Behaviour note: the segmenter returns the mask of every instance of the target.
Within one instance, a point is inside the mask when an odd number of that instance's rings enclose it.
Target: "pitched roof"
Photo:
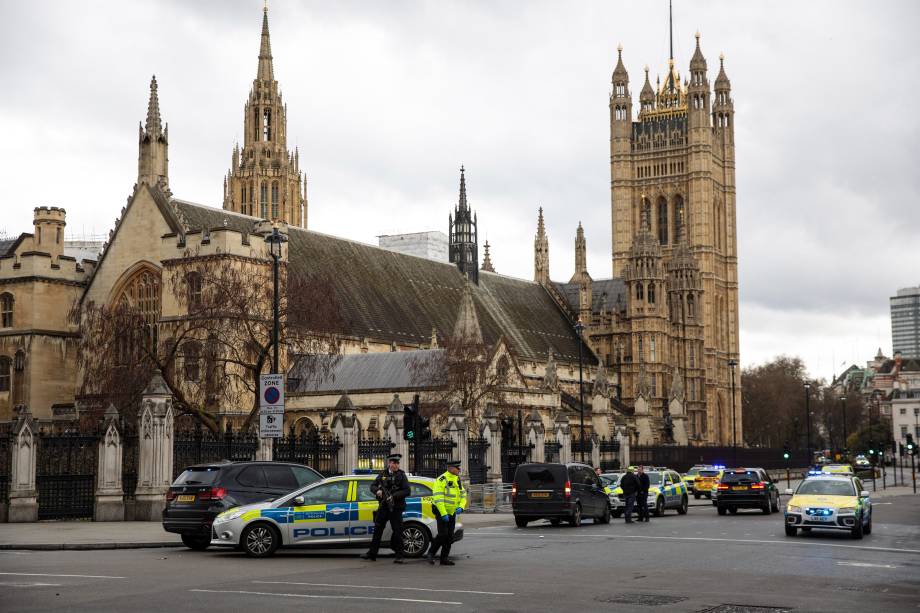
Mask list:
[[[355,392],[373,390],[402,390],[415,389],[423,387],[413,375],[411,365],[413,360],[427,360],[443,353],[443,349],[413,351],[352,354],[342,356],[326,377],[319,381],[288,380],[288,393],[331,392]],[[296,362],[290,372],[298,372]]]
[[[390,342],[413,344],[428,344],[433,327],[443,336],[453,331],[466,278],[453,264],[426,259],[291,226],[288,233],[289,264],[293,270],[308,274],[324,274],[334,283],[346,324],[347,334]],[[493,346],[502,335],[519,358],[543,362],[551,348],[559,360],[573,362],[578,360],[578,339],[565,317],[544,288],[533,282],[481,271],[478,284],[471,287],[484,342]],[[174,199],[173,204],[190,231],[223,228],[249,233],[260,219],[224,210]],[[597,363],[595,357],[587,350],[585,360],[589,364]]]
[[[0,257],[7,255],[11,247],[17,242],[16,239],[6,239],[4,240],[0,240]]]
[[[598,279],[592,281],[592,312],[597,313],[613,311],[618,299],[625,308],[626,304],[626,289],[624,280],[620,278],[612,278],[608,279]],[[579,309],[579,283],[565,283],[553,282],[556,287],[565,297],[568,303],[576,313]]]

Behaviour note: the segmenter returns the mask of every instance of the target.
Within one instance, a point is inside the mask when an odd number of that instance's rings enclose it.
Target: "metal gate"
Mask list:
[[[222,460],[233,461],[244,461],[253,460],[258,447],[258,438],[255,433],[245,432],[234,432],[230,427],[223,433],[214,433],[201,427],[200,423],[196,423],[194,429],[190,431],[175,431],[173,457],[174,455],[173,478],[177,477],[187,467],[202,463],[217,462]]]
[[[358,444],[358,450],[357,469],[381,471],[385,468],[387,457],[391,454],[395,444],[389,439],[359,439]]]
[[[139,453],[139,443],[138,434],[135,421],[129,421],[125,420],[123,424],[122,435],[122,487],[124,500],[129,501],[135,499],[135,492],[137,484],[138,475]]]
[[[502,444],[502,478],[503,482],[509,483],[513,481],[515,472],[518,465],[530,462],[532,452],[534,448],[533,444],[520,445],[512,444]]]
[[[617,470],[621,468],[619,459],[620,443],[619,439],[612,439],[602,438],[599,443],[600,468],[605,472]]]
[[[453,440],[447,437],[416,441],[410,445],[410,456],[407,470],[420,476],[435,478],[446,470],[446,463],[454,459],[454,449],[456,445]]]
[[[36,473],[36,484],[38,492],[38,520],[59,519],[80,519],[93,518],[98,444],[98,436],[76,433],[54,434],[40,433],[39,440]]]
[[[0,504],[4,504],[8,501],[11,467],[10,442],[11,422],[0,424]]]
[[[489,467],[486,463],[489,446],[489,442],[484,438],[470,438],[468,441],[468,462],[470,481],[473,484],[481,484],[486,483]]]
[[[544,461],[548,463],[558,463],[560,460],[560,451],[563,444],[556,442],[544,442]]]
[[[338,438],[327,434],[321,434],[315,430],[310,432],[302,431],[299,436],[294,434],[292,429],[288,436],[276,438],[273,452],[274,460],[298,463],[311,467],[326,477],[341,475],[341,469],[338,462],[339,450],[342,446]]]

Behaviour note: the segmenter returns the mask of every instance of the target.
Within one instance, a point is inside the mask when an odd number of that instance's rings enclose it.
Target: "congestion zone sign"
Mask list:
[[[280,374],[260,375],[259,395],[260,399],[260,436],[264,438],[277,438],[283,436],[284,408],[284,376]]]

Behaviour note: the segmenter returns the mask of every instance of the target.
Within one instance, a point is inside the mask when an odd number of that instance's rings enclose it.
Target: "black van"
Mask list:
[[[611,516],[608,497],[600,480],[590,466],[578,463],[534,463],[517,466],[512,489],[512,507],[517,527],[525,527],[531,521],[548,518],[554,526],[565,520],[575,526],[581,525],[582,517],[590,517],[601,523],[609,523]]]
[[[180,534],[184,544],[192,549],[203,550],[209,546],[212,537],[211,528],[214,518],[220,513],[231,508],[276,498],[323,478],[321,474],[309,467],[291,463],[260,461],[207,463],[186,468],[171,485],[166,495],[166,505],[162,517],[163,528],[169,532]]]

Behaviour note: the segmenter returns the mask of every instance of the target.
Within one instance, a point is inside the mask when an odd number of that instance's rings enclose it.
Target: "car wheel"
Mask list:
[[[609,506],[606,506],[603,514],[599,519],[599,523],[604,524],[609,524],[611,520],[611,514]]]
[[[763,514],[769,515],[771,512],[771,508],[772,504],[769,498],[767,498],[764,502],[763,506],[761,508]]]
[[[528,524],[528,520],[515,516],[515,522],[518,528],[525,528]]]
[[[576,504],[576,506],[572,516],[569,520],[569,522],[573,527],[577,527],[581,526],[582,520],[582,510],[580,504]]]
[[[856,522],[856,524],[851,531],[851,538],[857,540],[861,540],[864,534],[863,525],[860,517],[860,521]]]
[[[422,556],[427,550],[431,540],[430,536],[427,529],[419,524],[412,523],[404,526],[402,534],[403,538],[403,552],[406,558],[417,558]]]
[[[280,545],[280,535],[275,528],[268,524],[264,523],[257,523],[247,527],[243,532],[241,536],[241,543],[246,554],[251,557],[268,557],[274,554],[277,549]]]
[[[864,534],[867,535],[871,534],[872,530],[872,517],[871,513],[870,513],[868,521],[865,527],[864,528]]]
[[[689,504],[688,503],[688,496],[682,497],[680,508],[678,506],[677,512],[681,515],[686,515],[688,511]]]
[[[623,511],[621,510],[616,510],[612,511],[612,517],[615,518],[620,518],[622,515]]]
[[[729,513],[731,513],[733,515],[737,514],[738,510],[738,508],[736,507],[729,507]]]
[[[779,508],[779,497],[777,493],[776,499],[771,503],[771,511],[775,513],[778,513],[780,509]]]
[[[656,501],[654,513],[655,517],[659,517],[663,516],[665,509],[664,502],[663,498],[659,496]]]
[[[702,495],[698,493],[694,493],[694,497],[697,501],[698,500],[700,499]]]
[[[558,527],[561,523],[561,519],[559,518],[550,518],[550,525]]]
[[[206,536],[196,535],[189,535],[183,534],[181,537],[182,542],[190,549],[198,551],[202,551],[208,548],[210,544],[210,538]]]
[[[720,505],[716,507],[719,515],[722,516],[726,515],[727,511],[727,510],[724,506]]]
[[[785,528],[785,532],[786,536],[794,537],[797,533],[797,528],[793,526],[786,525]]]

